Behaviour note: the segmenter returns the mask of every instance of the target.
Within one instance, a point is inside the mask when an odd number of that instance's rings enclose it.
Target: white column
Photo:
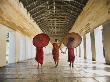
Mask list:
[[[80,46],[76,47],[76,52],[78,58],[79,56],[79,47]]]
[[[33,39],[31,39],[31,42],[30,42],[32,50],[31,51],[31,55],[30,53],[31,56],[29,57],[34,58],[36,55],[36,48],[33,44]]]
[[[96,52],[95,43],[95,39],[94,32],[93,30],[90,34],[91,40],[91,44],[92,56],[92,61],[96,61]]]
[[[79,57],[81,57],[81,46],[80,44],[78,48],[79,50]]]
[[[7,65],[6,64],[6,28],[2,25],[0,23],[0,67]]]
[[[15,53],[16,49],[16,45],[15,47],[16,42],[16,38],[15,33],[14,31],[10,31],[9,34],[9,50],[8,59],[8,63],[15,63],[16,61],[16,51]]]
[[[19,60],[22,61],[26,59],[26,39],[24,35],[22,34],[20,34],[20,53]]]
[[[102,36],[102,27],[103,29],[102,25],[98,27],[94,30],[95,35],[95,39],[96,51],[96,60],[97,62],[101,62],[104,63],[105,61],[105,59],[103,53],[103,49]]]
[[[86,47],[86,36],[84,34],[83,38],[83,42],[84,48],[84,59],[87,59]]]
[[[77,55],[77,50],[78,49],[74,48],[75,54],[76,57]]]
[[[29,42],[30,47],[29,48],[30,52],[29,50],[29,59],[32,58],[33,54],[33,48],[32,39],[30,39]]]
[[[33,59],[36,55],[36,48],[31,42],[32,46],[32,57]],[[43,47],[43,49],[44,49],[44,48]],[[45,53],[44,52],[44,54],[45,54]]]
[[[36,48],[34,46],[32,42],[32,39],[28,37],[27,36],[26,43],[26,59],[34,58],[36,54]]]
[[[105,53],[105,60],[107,64],[110,64],[110,21],[109,21],[103,25],[103,41]]]
[[[84,58],[84,49],[83,40],[83,36],[82,39],[80,46],[81,48],[81,58]]]
[[[20,33],[16,31],[16,62],[19,62],[20,48]]]
[[[29,37],[26,37],[26,59],[29,59],[29,50],[30,52],[29,45]]]
[[[86,50],[87,58],[88,60],[92,60],[92,55],[91,48],[91,44],[90,33],[87,33],[86,36]]]

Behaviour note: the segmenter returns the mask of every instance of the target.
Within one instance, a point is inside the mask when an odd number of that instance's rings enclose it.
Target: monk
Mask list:
[[[55,64],[55,67],[57,67],[59,62],[59,51],[61,44],[58,43],[58,39],[55,39],[55,42],[51,45],[53,45],[52,53]]]
[[[42,68],[44,58],[44,54],[43,49],[42,47],[36,47],[36,58],[35,59],[38,63],[38,67],[39,69],[39,65],[40,63]]]
[[[68,62],[70,62],[69,66],[70,64],[70,68],[71,66],[74,67],[73,63],[74,63],[75,58],[74,49],[72,46],[73,41],[74,43],[74,38],[69,38],[68,41],[66,50],[68,49]],[[66,51],[65,51],[65,52],[66,52]]]

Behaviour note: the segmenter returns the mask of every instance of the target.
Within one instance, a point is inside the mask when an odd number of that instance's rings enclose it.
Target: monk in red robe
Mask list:
[[[36,47],[36,58],[35,59],[38,63],[38,67],[39,69],[39,64],[41,64],[41,68],[43,63],[44,57],[43,47]]]
[[[73,65],[75,58],[74,52],[74,48],[68,48],[68,62],[70,62],[69,66],[70,64],[70,68],[72,66],[73,68]]]
[[[70,64],[70,68],[72,66],[73,68],[73,64],[75,59],[74,48],[72,46],[73,41],[74,43],[74,38],[69,38],[68,41],[66,50],[67,50],[68,47],[68,62],[70,62],[69,66]],[[66,52],[66,51],[65,51],[65,52]]]
[[[57,67],[59,62],[59,49],[61,45],[58,43],[58,39],[55,39],[55,42],[51,45],[53,45],[52,53],[55,64],[55,67]]]

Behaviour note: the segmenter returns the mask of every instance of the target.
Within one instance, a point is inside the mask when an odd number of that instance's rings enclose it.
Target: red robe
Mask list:
[[[52,46],[53,44],[53,48],[52,53],[54,61],[59,61],[59,50],[60,46],[59,48],[58,43],[53,43]]]
[[[75,59],[74,48],[68,48],[68,62],[74,62]]]
[[[38,63],[43,64],[44,56],[43,47],[39,48],[41,47],[36,47],[36,58],[35,59]]]

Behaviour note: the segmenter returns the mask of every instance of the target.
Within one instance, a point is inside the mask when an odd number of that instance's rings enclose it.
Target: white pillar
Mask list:
[[[0,67],[7,65],[6,64],[6,28],[2,25],[0,23]]]
[[[26,39],[26,59],[30,59],[35,57],[36,53],[36,48],[34,46],[32,42],[32,39],[28,37]]]
[[[105,53],[105,60],[107,64],[110,64],[110,21],[109,21],[103,25],[103,41]]]
[[[87,58],[88,60],[92,60],[92,56],[91,47],[91,42],[90,33],[87,33],[86,36],[86,50]]]
[[[102,27],[103,29],[102,25],[98,27],[94,30],[95,35],[95,39],[96,51],[96,60],[97,62],[101,62],[104,63],[105,61],[105,59],[103,53],[103,49],[102,36]]]
[[[16,45],[15,47],[16,42],[16,38],[15,33],[14,31],[10,31],[9,34],[9,50],[8,59],[8,63],[15,63],[16,61],[16,51],[15,53],[16,49]]]
[[[29,45],[30,45],[29,50],[30,50],[29,59],[32,58],[33,54],[33,47],[32,40],[30,38]]]
[[[31,54],[31,58],[34,58],[36,55],[36,48],[33,44],[33,39],[31,39],[31,42],[30,42],[32,50]]]
[[[16,31],[16,62],[19,62],[20,48],[20,33]]]
[[[76,57],[77,55],[77,50],[78,49],[74,48],[75,52]]]
[[[83,36],[82,39],[80,46],[81,48],[81,58],[84,58],[84,47],[83,42],[84,44],[83,40]]]
[[[80,46],[76,47],[76,52],[78,58],[79,56],[79,47]]]
[[[29,59],[29,51],[30,53],[29,44],[29,37],[26,37],[26,59]]]
[[[32,57],[33,59],[36,55],[36,48],[31,42],[32,46]],[[44,48],[43,47],[43,49],[44,49]],[[44,52],[44,54],[45,54],[45,53]]]
[[[81,46],[80,44],[78,48],[79,50],[79,57],[81,57]]]
[[[92,61],[96,61],[96,54],[95,41],[94,30],[90,33],[91,40],[91,44],[92,56]]]
[[[22,34],[20,34],[20,52],[19,61],[22,61],[26,59],[26,37]]]
[[[84,59],[87,59],[86,47],[86,36],[84,34],[83,38],[83,42],[84,48]]]

